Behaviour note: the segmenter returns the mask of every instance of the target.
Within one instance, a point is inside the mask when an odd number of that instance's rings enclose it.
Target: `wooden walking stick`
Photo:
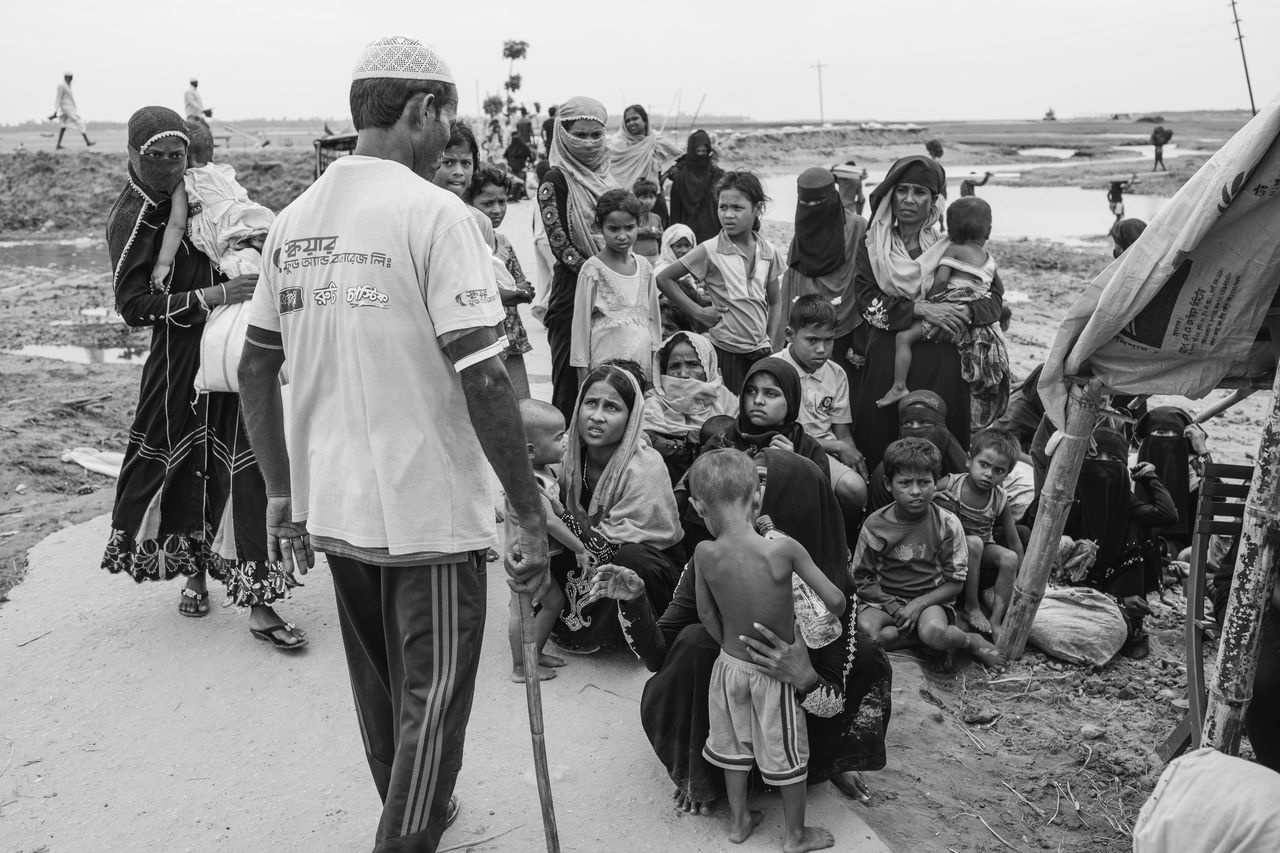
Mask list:
[[[1259,654],[1262,618],[1270,605],[1280,547],[1280,380],[1278,368],[1272,391],[1272,409],[1263,429],[1251,486],[1245,505],[1237,566],[1231,585],[1217,657],[1217,670],[1209,688],[1209,697],[1201,743],[1232,755],[1238,754],[1245,711],[1251,699]]]
[[[545,744],[544,724],[538,664],[539,653],[537,648],[532,598],[532,594],[520,594],[518,598],[520,616],[527,705],[537,784],[548,853],[560,853],[558,830],[555,816]]]
[[[1074,499],[1075,486],[1097,418],[1101,388],[1099,380],[1092,379],[1085,385],[1071,387],[1063,439],[1052,456],[1035,523],[1022,565],[1017,575],[999,646],[1012,659],[1018,659],[1023,652],[1037,611],[1047,586],[1050,571],[1057,558],[1059,541]]]

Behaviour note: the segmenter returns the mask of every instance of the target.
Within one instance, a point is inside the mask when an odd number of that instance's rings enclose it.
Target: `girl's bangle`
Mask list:
[[[223,304],[227,304],[228,299],[226,287],[225,283],[220,283],[220,287],[222,291]]]
[[[203,289],[195,290],[195,295],[198,302],[204,310],[208,311],[211,310],[203,293]]]

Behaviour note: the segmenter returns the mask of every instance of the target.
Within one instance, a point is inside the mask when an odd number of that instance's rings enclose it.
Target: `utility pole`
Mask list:
[[[825,123],[822,82],[822,71],[827,65],[821,62],[819,62],[811,66],[817,70],[820,116],[820,125]]]
[[[1233,11],[1234,24],[1237,32],[1237,40],[1239,44],[1250,101],[1252,114],[1256,116],[1257,112],[1254,100],[1243,42],[1243,37],[1240,28],[1240,21],[1236,6],[1236,0],[1231,0],[1230,4]]]

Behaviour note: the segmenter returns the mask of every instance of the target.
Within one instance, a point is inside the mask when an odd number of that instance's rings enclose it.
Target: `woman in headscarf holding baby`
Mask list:
[[[194,387],[205,320],[214,305],[247,301],[253,295],[257,274],[221,281],[214,264],[183,235],[167,284],[155,288],[151,278],[170,213],[172,191],[183,182],[189,139],[183,118],[170,109],[152,106],[138,110],[128,121],[128,182],[108,215],[107,242],[112,265],[115,306],[129,327],[152,327],[151,345],[143,370],[139,400],[116,492],[111,533],[101,567],[142,581],[187,576],[178,611],[185,617],[203,617],[209,613],[206,574],[224,581],[230,603],[251,607],[250,629],[254,636],[284,650],[305,646],[304,635],[278,617],[270,604],[286,594],[291,581],[280,563],[266,560],[266,493],[240,416],[239,397],[231,393],[196,394]]]
[[[940,165],[926,156],[910,156],[898,160],[870,196],[872,215],[865,240],[858,247],[853,294],[864,322],[854,336],[855,361],[863,362],[850,376],[854,440],[871,467],[879,463],[887,446],[898,436],[897,416],[892,407],[878,408],[875,403],[893,384],[895,335],[917,320],[927,320],[939,328],[935,339],[915,343],[907,387],[935,391],[946,404],[948,431],[965,447],[970,433],[970,388],[961,376],[961,359],[955,343],[967,326],[998,323],[1003,305],[1003,285],[997,272],[989,296],[964,304],[934,304],[926,300],[936,269],[950,241],[938,230],[941,216],[939,200],[945,188],[945,174]]]
[[[737,414],[738,399],[724,386],[714,345],[702,335],[681,330],[664,341],[658,355],[659,375],[645,397],[643,428],[651,446],[664,456],[673,483],[680,479],[693,461],[701,428],[708,419],[717,416],[733,416]]]
[[[578,95],[559,106],[553,127],[549,158],[551,168],[546,172],[538,191],[538,202],[542,224],[555,260],[549,297],[543,322],[547,329],[552,359],[553,403],[570,422],[578,390],[577,371],[570,364],[571,331],[578,273],[583,263],[602,248],[603,240],[594,223],[595,205],[600,195],[619,186],[610,172],[610,150],[606,143],[605,127],[608,114],[600,101]]]

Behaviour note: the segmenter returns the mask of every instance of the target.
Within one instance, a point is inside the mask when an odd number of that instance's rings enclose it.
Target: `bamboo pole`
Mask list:
[[[544,723],[540,686],[538,658],[532,598],[531,594],[520,594],[518,598],[520,615],[526,694],[537,784],[547,849],[548,853],[560,853],[558,830],[555,816],[545,744]]]
[[[1273,383],[1271,412],[1262,432],[1251,486],[1245,506],[1237,566],[1231,585],[1217,657],[1217,671],[1209,686],[1209,699],[1201,743],[1231,755],[1238,754],[1245,710],[1251,700],[1259,652],[1262,619],[1270,602],[1276,574],[1276,564],[1280,543],[1280,395],[1280,373],[1279,369]]]
[[[1074,499],[1075,486],[1097,418],[1102,387],[1097,379],[1090,379],[1086,385],[1075,385],[1070,391],[1064,437],[1052,456],[1035,523],[1022,565],[1016,578],[999,645],[1011,659],[1018,659],[1023,652],[1037,611],[1046,589],[1050,571],[1057,558],[1059,541]]]

